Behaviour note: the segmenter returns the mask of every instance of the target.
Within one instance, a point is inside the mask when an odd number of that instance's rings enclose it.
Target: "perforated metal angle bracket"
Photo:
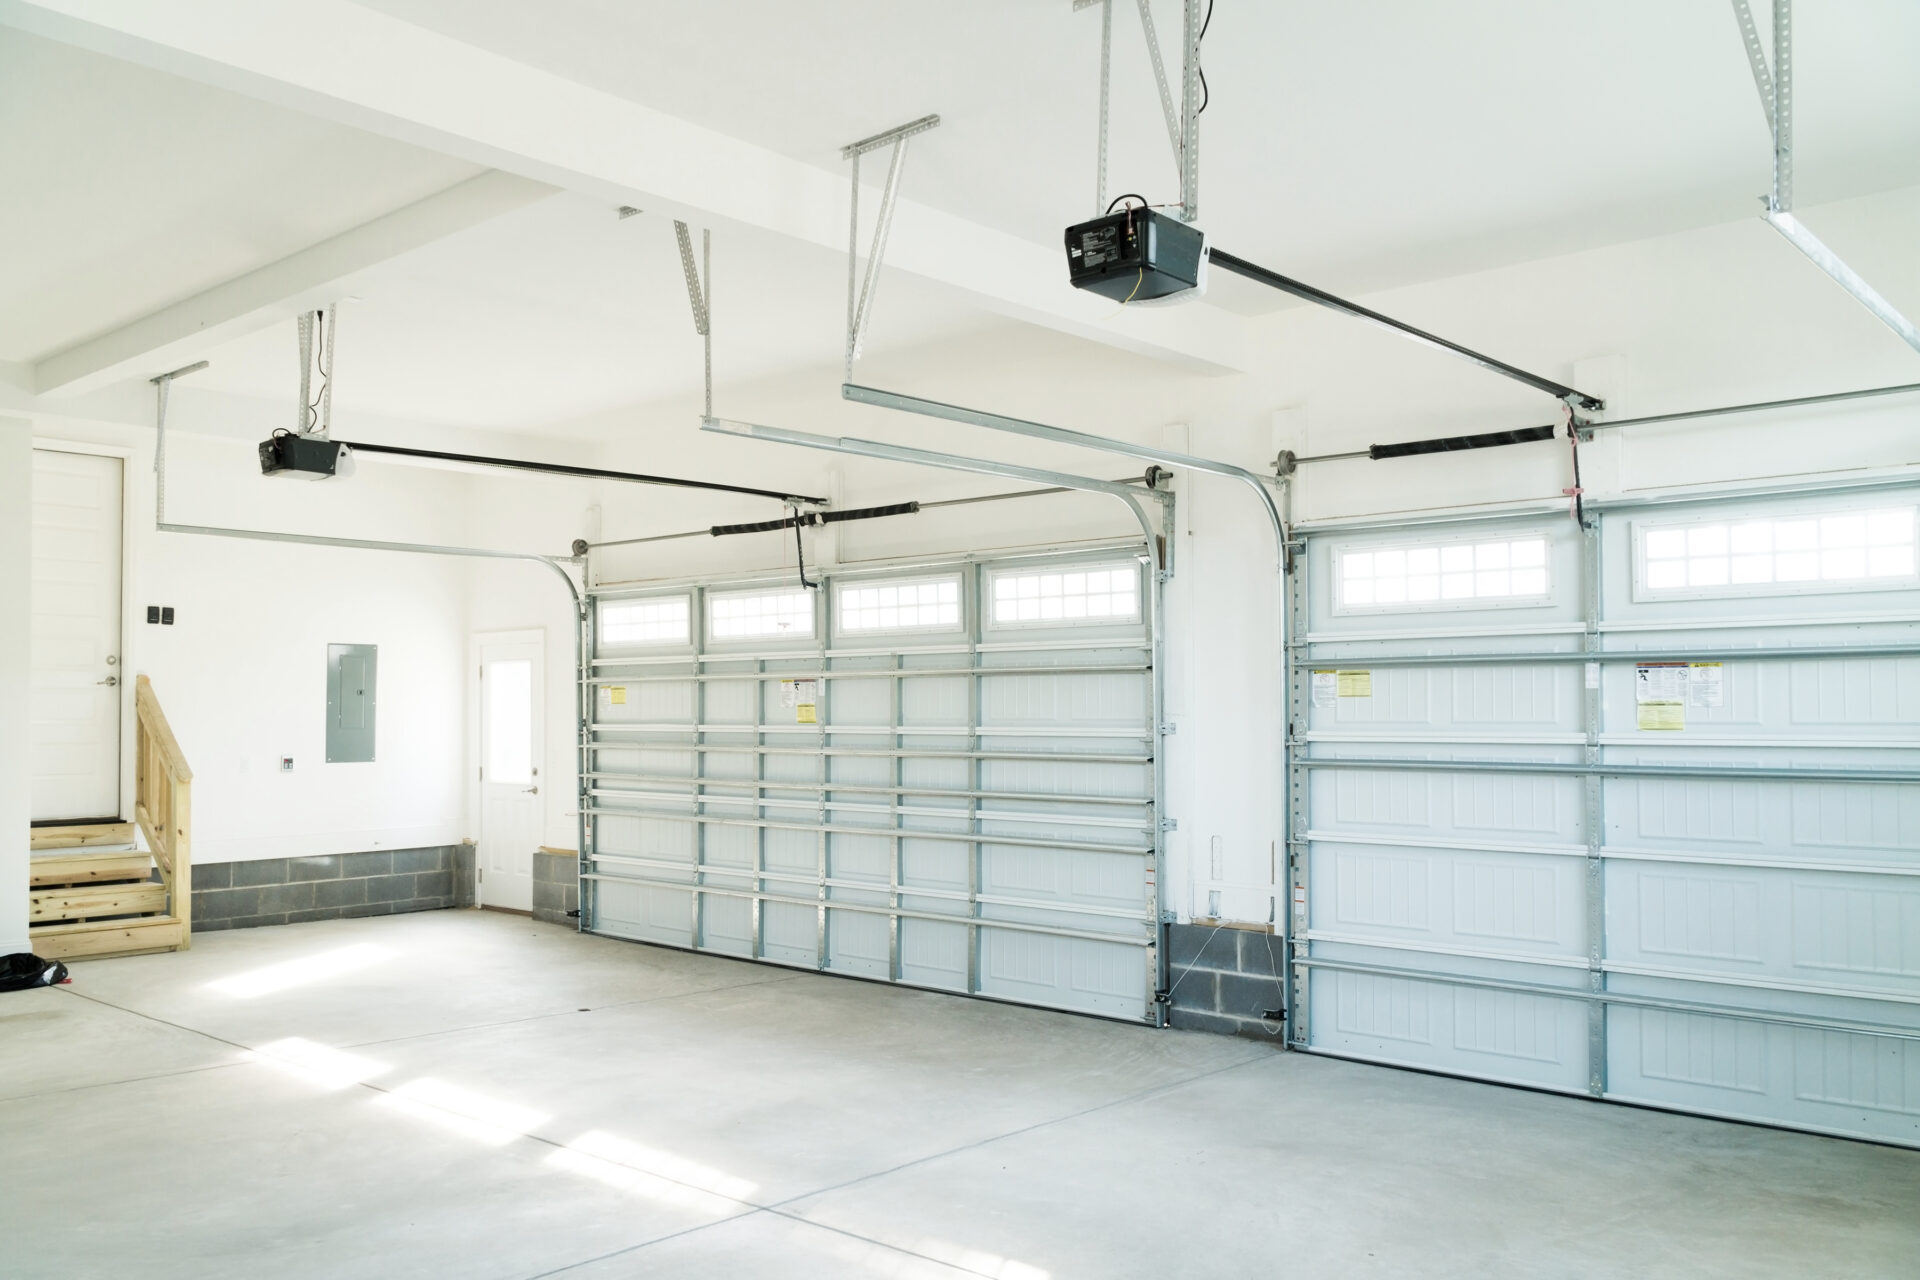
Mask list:
[[[1731,1],[1773,144],[1773,176],[1763,219],[1864,307],[1916,351],[1920,351],[1920,330],[1793,215],[1792,26],[1791,0],[1773,0],[1773,64],[1770,68],[1747,0]]]
[[[897,201],[900,178],[908,141],[914,136],[939,126],[939,115],[931,114],[842,147],[842,156],[851,162],[850,184],[847,313],[845,368],[848,379],[862,348],[865,332],[871,317],[878,278]],[[859,227],[860,162],[865,153],[889,146],[892,150],[863,280],[858,257]]]

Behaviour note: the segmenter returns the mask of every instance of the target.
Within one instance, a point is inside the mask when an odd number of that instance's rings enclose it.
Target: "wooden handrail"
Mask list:
[[[190,946],[191,924],[191,771],[145,674],[136,681],[136,793],[135,816],[168,890],[170,914],[181,922],[180,949]]]
[[[192,772],[152,689],[149,677],[143,674],[136,678],[136,711],[142,730],[151,736],[156,747],[161,753],[168,772],[173,777],[182,782],[192,781]]]

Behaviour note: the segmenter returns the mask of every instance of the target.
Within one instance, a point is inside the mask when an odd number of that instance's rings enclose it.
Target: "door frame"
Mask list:
[[[136,469],[129,465],[140,451],[130,447],[35,434],[29,443],[32,450],[116,458],[121,462],[119,605],[120,623],[118,707],[119,718],[118,780],[115,818],[120,822],[132,821],[132,799],[136,782],[136,742],[135,701],[138,612],[129,589],[138,569],[134,537],[134,506]]]
[[[533,644],[539,647],[540,656],[532,686],[543,705],[533,753],[534,766],[545,771],[547,764],[547,628],[539,626],[524,628],[473,630],[469,635],[467,671],[474,673],[467,681],[467,749],[463,781],[467,798],[468,823],[475,852],[475,905],[486,907],[482,890],[482,799],[479,773],[484,751],[484,732],[481,672],[483,647],[490,644]],[[543,786],[539,808],[541,834],[545,831],[550,788]]]

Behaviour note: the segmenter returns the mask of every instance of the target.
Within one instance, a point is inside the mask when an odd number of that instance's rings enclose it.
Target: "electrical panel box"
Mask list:
[[[1124,303],[1165,298],[1198,288],[1202,280],[1206,238],[1200,229],[1149,209],[1132,207],[1068,228],[1065,235],[1071,284]]]
[[[330,644],[328,648],[327,681],[327,719],[325,760],[329,763],[372,762],[375,758],[377,646],[356,644]]]

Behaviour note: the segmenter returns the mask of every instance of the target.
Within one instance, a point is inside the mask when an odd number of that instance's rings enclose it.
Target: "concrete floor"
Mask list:
[[[1122,1276],[1911,1277],[1920,1273],[1920,1154],[1347,1064],[1219,1037],[1132,1027],[593,939],[512,916],[455,911],[205,935],[190,953],[75,964],[72,986],[0,997],[0,1275],[26,1277],[433,1277],[594,1280],[634,1277],[996,1277],[1002,1280]]]

